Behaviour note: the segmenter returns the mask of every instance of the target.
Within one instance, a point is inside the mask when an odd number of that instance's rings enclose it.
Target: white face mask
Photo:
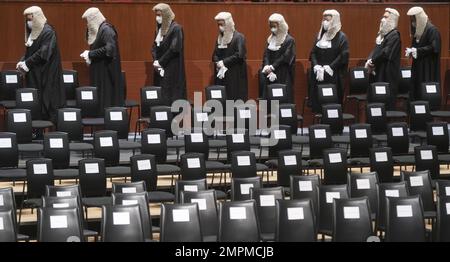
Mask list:
[[[162,16],[156,16],[156,21],[158,24],[162,24]]]
[[[277,34],[278,29],[275,27],[271,27],[271,32],[275,34],[276,32]]]
[[[220,33],[221,31],[223,33],[225,31],[225,27],[223,26],[219,26]]]
[[[380,22],[383,27],[386,23],[387,21],[387,19],[385,17],[383,17]]]
[[[323,28],[326,32],[328,30],[330,25],[330,21],[326,20],[325,19],[322,23]]]
[[[32,21],[27,21],[27,27],[30,29],[32,29],[33,23]]]

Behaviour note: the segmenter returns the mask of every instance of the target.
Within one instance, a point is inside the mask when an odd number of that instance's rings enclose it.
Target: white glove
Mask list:
[[[271,66],[269,65],[267,65],[263,67],[262,72],[262,73],[266,74],[270,73],[268,72],[271,71]]]
[[[25,62],[22,62],[20,66],[23,71],[28,72],[29,72],[29,68],[27,66]]]
[[[90,51],[86,50],[84,52],[80,54],[80,57],[82,57],[88,65],[91,64],[91,61],[89,57],[89,52]]]
[[[331,76],[333,76],[334,72],[329,65],[327,65],[323,66],[323,67],[326,73],[330,75]]]
[[[414,59],[417,59],[417,49],[415,48],[411,48],[411,53]]]
[[[19,61],[16,65],[16,69],[20,69],[19,68],[21,64],[22,62],[23,64],[23,61]]]
[[[324,79],[324,73],[325,71],[323,67],[321,67],[317,70],[316,75],[316,80],[320,82],[322,82]]]
[[[410,56],[412,52],[412,48],[408,48],[408,46],[405,51],[405,57],[409,57]]]
[[[220,61],[216,63],[218,64],[216,64],[218,69],[220,69],[224,67],[225,67],[224,64],[223,60]]]
[[[365,64],[365,68],[369,69],[370,68],[374,66],[371,59],[368,59]]]
[[[154,61],[153,65],[156,69],[161,68],[161,65],[160,65],[158,60]]]
[[[222,66],[216,76],[220,79],[223,79],[225,76],[225,74],[228,69],[228,67],[227,69],[224,65],[223,68]]]
[[[270,82],[274,82],[277,78],[276,74],[272,72],[266,77],[268,78]]]
[[[321,67],[323,66],[318,65],[314,66],[313,71],[314,69],[314,74],[318,74],[316,73],[323,68]]]
[[[158,68],[159,73],[161,77],[164,77],[165,72],[163,68]]]

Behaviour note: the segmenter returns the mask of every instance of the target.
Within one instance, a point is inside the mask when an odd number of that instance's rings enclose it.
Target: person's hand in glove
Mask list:
[[[277,78],[276,74],[272,72],[266,77],[268,78],[270,82],[274,82]]]
[[[158,60],[157,60],[155,61],[154,61],[153,65],[155,69],[163,68],[160,66],[162,65],[160,65]]]
[[[405,52],[405,56],[408,57],[412,56],[415,59],[417,59],[417,49],[415,48],[406,48]]]
[[[217,61],[216,65],[219,70],[223,68],[224,66],[225,68],[223,60],[222,60],[218,62]]]
[[[17,71],[18,69],[20,73],[24,74],[28,72],[29,72],[29,68],[27,66],[24,61],[21,61],[17,63],[16,67]]]
[[[161,77],[164,77],[165,72],[163,68],[159,67],[161,68],[158,68],[158,71]]]
[[[89,66],[91,63],[91,61],[89,57],[89,52],[90,51],[86,50],[84,52],[80,54],[80,58],[81,56]]]
[[[316,80],[320,82],[324,80],[324,73],[325,71],[323,67],[321,66],[319,66],[318,68],[317,66],[317,70],[315,66]]]
[[[224,66],[220,68],[218,74],[217,72],[217,76],[219,79],[223,79],[225,76],[225,74],[228,69]]]
[[[329,65],[326,65],[324,66],[323,67],[324,70],[328,75],[333,76],[334,72]]]
[[[313,70],[315,75],[316,73],[317,75],[317,72],[323,68],[321,67],[323,66],[318,65],[314,66]]]
[[[271,65],[266,65],[265,67],[264,65],[262,72],[265,74],[269,74],[273,72],[274,71],[275,71],[273,66]]]
[[[368,59],[365,64],[365,68],[370,69],[368,68],[373,68],[374,66],[374,65],[371,59]]]

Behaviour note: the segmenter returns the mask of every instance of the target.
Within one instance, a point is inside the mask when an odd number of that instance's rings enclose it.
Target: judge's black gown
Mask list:
[[[432,24],[428,22],[422,35],[419,42],[416,42],[415,38],[413,38],[412,43],[412,47],[417,48],[417,59],[413,59],[412,63],[412,67],[411,71],[414,88],[413,92],[415,100],[420,100],[419,92],[421,83],[426,82],[436,82],[440,83],[440,64],[441,42],[441,37],[439,32],[437,28]]]
[[[98,88],[99,108],[98,112],[99,116],[103,115],[105,108],[115,106],[123,106],[125,97],[123,84],[122,83],[121,64],[118,41],[118,36],[114,27],[107,22],[103,22],[100,26],[95,41],[90,47],[89,58],[91,59],[91,63],[89,67],[91,85]]]
[[[384,39],[380,45],[376,45],[369,57],[372,61],[375,66],[375,75],[371,75],[371,82],[385,82],[389,83],[391,94],[391,98],[387,107],[393,109],[395,106],[395,99],[398,91],[398,87],[400,78],[400,66],[401,48],[401,44],[400,33],[395,29],[385,35]]]
[[[167,33],[164,37],[159,47],[155,42],[153,43],[152,54],[154,62],[156,59],[164,70],[164,77],[161,77],[158,71],[154,70],[154,86],[162,86],[162,96],[166,104],[170,105],[175,101],[179,99],[186,99],[186,83],[184,57],[184,35],[182,26],[174,22],[172,22]]]
[[[40,101],[42,105],[41,110],[41,118],[45,120],[56,122],[56,117],[58,108],[63,107],[65,103],[65,93],[63,85],[61,58],[59,48],[57,44],[57,36],[52,26],[45,24],[41,33],[31,46],[26,48],[25,56],[20,60],[25,62],[30,71],[26,75],[26,86],[29,88],[34,88],[38,90]]]
[[[273,51],[266,48],[263,58],[263,62],[262,69],[266,65],[272,65],[275,69],[274,73],[276,74],[277,78],[274,82],[270,82],[266,74],[263,74],[261,69],[259,72],[259,96],[265,99],[266,97],[267,85],[274,83],[286,84],[287,96],[290,101],[294,101],[294,92],[293,88],[295,76],[295,70],[296,48],[294,37],[287,35],[285,40],[277,51]]]
[[[223,80],[216,77],[218,70],[215,64],[214,78],[215,78],[214,83],[217,85],[222,85],[226,87],[227,99],[232,100],[236,100],[240,99],[246,101],[248,97],[247,69],[246,58],[246,47],[244,35],[236,31],[235,31],[231,41],[226,48],[219,48],[216,40],[215,48],[212,59],[214,63],[216,63],[223,60],[224,64],[228,69]]]
[[[318,40],[315,41],[310,56],[311,67],[309,77],[309,90],[308,95],[310,100],[310,104],[314,112],[321,112],[321,105],[319,105],[317,98],[317,84],[331,83],[336,85],[339,100],[342,105],[343,93],[343,79],[347,70],[349,55],[347,36],[340,30],[331,41],[331,48],[322,49],[316,46]],[[320,82],[316,81],[316,76],[313,69],[315,65],[329,65],[334,72],[332,77],[325,72],[324,75],[324,81]]]

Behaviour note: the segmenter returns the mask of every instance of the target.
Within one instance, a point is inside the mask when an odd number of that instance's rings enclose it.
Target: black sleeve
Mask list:
[[[243,36],[239,36],[237,37],[236,38],[236,44],[235,49],[232,55],[227,57],[223,59],[223,62],[226,67],[230,67],[235,64],[240,63],[244,61],[246,55],[246,51],[245,40]]]
[[[272,65],[275,69],[282,64],[286,64],[291,65],[294,61],[296,53],[296,49],[295,40],[293,39],[289,39],[289,41],[286,41],[286,48],[284,53],[279,57],[278,57]]]
[[[39,49],[29,57],[28,57],[25,61],[26,66],[30,69],[39,64],[44,63],[49,60],[53,53],[55,48],[56,48],[56,35],[54,31],[52,30],[45,30],[47,31],[43,31],[41,36],[39,36],[43,38],[39,41],[41,41],[41,45]]]
[[[175,57],[179,56],[183,48],[183,31],[181,27],[182,26],[175,26],[171,34],[173,34],[172,37],[169,48],[158,60],[160,64],[163,68],[169,63],[169,61]]]
[[[105,44],[101,47],[90,51],[89,53],[89,57],[92,58],[112,58],[115,56],[117,48],[116,37],[116,33],[114,29],[112,27],[108,26],[104,26],[102,32],[98,32],[99,34],[101,33],[101,41]]]
[[[441,47],[441,39],[439,31],[435,28],[434,27],[430,33],[430,37],[428,44],[422,47],[417,48],[417,57],[419,58],[434,53],[440,53]]]
[[[386,42],[381,50],[375,54],[372,58],[372,62],[376,65],[385,61],[388,61],[393,59],[398,56],[398,52],[399,53],[401,48],[401,44],[400,37],[398,33],[395,33],[395,34],[389,37],[384,39]]]
[[[348,64],[349,56],[349,50],[347,38],[346,39],[345,35],[342,35],[340,40],[339,43],[339,54],[329,66],[335,71],[335,70],[339,68],[344,67]]]

